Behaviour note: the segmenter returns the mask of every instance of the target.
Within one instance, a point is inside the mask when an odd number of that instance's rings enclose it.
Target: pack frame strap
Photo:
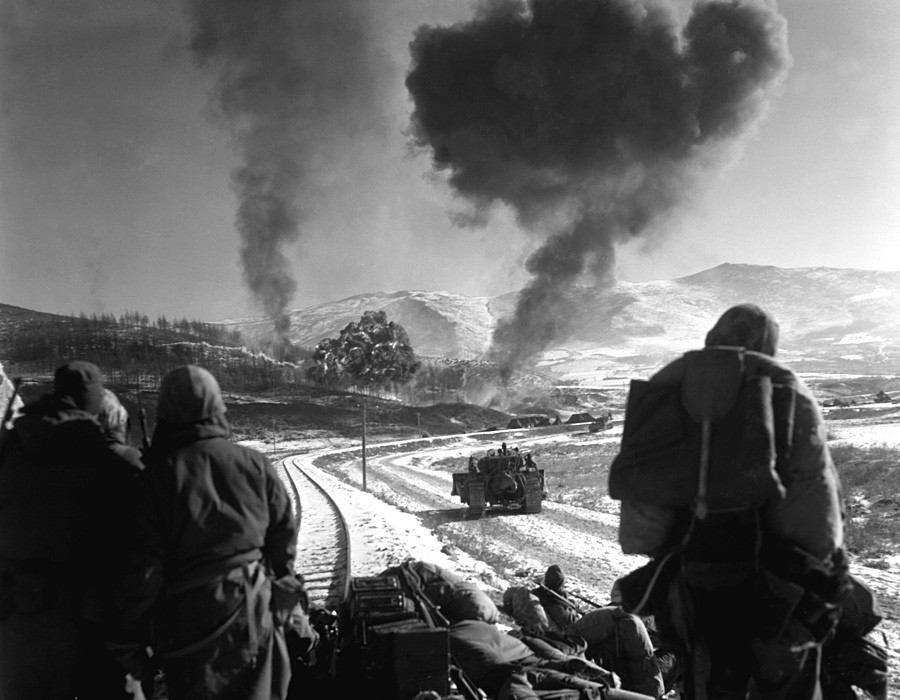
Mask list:
[[[708,505],[708,491],[710,451],[712,427],[710,419],[704,419],[701,424],[701,442],[697,496],[695,501],[694,512],[695,516],[701,520],[705,520],[709,512]]]
[[[238,571],[248,567],[252,569],[256,566],[261,564],[261,550],[257,548],[236,554],[224,560],[205,567],[188,575],[173,575],[171,580],[167,581],[165,591],[168,598],[185,592],[189,590],[221,581]]]
[[[202,649],[223,635],[234,623],[238,618],[242,610],[246,612],[248,621],[248,635],[250,640],[251,654],[255,655],[259,647],[260,631],[253,614],[253,604],[257,595],[262,589],[268,578],[264,573],[259,571],[259,562],[252,562],[241,566],[244,572],[244,600],[238,604],[223,622],[205,636],[193,642],[171,650],[156,652],[160,658],[167,660],[182,658]],[[250,580],[255,576],[255,580]]]
[[[682,553],[684,546],[684,542],[670,551],[661,559],[645,589],[643,595],[638,603],[630,612],[633,614],[640,616],[643,609],[649,600],[659,578],[669,561],[673,557]]]

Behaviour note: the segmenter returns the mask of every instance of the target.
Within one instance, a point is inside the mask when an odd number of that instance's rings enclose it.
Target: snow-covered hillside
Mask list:
[[[491,297],[471,297],[440,292],[403,291],[390,293],[380,292],[358,295],[338,301],[291,311],[291,340],[298,345],[312,347],[326,337],[334,337],[349,323],[358,321],[366,310],[384,310],[389,319],[400,323],[409,333],[416,353],[425,356],[474,359],[485,353],[490,341],[490,332],[496,322],[496,316],[491,312]],[[272,321],[258,319],[250,321],[232,321],[225,324],[239,328],[246,337],[252,338],[271,333]]]
[[[14,391],[13,385],[5,373],[3,367],[2,363],[0,363],[0,419],[1,421],[9,404]],[[17,396],[13,403],[13,409],[18,408],[21,404],[21,400]]]
[[[648,371],[683,351],[701,345],[707,331],[726,307],[751,301],[771,312],[781,324],[780,356],[800,369],[895,374],[900,372],[900,273],[828,268],[782,268],[771,266],[726,264],[680,279],[639,283],[617,282],[605,287],[580,288],[568,298],[574,330],[538,358],[537,366],[563,378],[595,381],[604,377]],[[490,298],[435,292],[407,291],[365,294],[291,312],[292,340],[307,347],[333,336],[367,310],[383,310],[406,329],[416,352],[421,356],[475,359],[487,350],[495,323],[514,309],[515,295]],[[270,332],[271,321],[233,322],[250,336]]]

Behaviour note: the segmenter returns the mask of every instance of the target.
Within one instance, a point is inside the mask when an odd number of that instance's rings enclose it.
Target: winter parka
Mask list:
[[[157,427],[142,476],[140,508],[137,515],[134,546],[117,595],[118,639],[113,641],[122,662],[136,675],[142,671],[144,645],[149,642],[164,666],[170,698],[239,698],[243,700],[284,698],[290,677],[283,636],[274,624],[271,606],[271,579],[292,574],[296,533],[287,491],[264,454],[231,442],[220,391],[211,373],[190,365],[168,374],[161,385]]]
[[[124,488],[133,469],[108,448],[95,416],[65,397],[47,395],[24,407],[0,447],[0,697],[11,699],[74,697],[79,650],[85,648],[85,622],[96,614],[96,594],[117,546],[112,534],[118,530],[119,505],[130,497]]]
[[[707,336],[705,349],[689,353],[666,366],[642,386],[666,398],[648,406],[637,421],[639,402],[626,418],[622,450],[616,460],[634,471],[619,470],[615,487],[623,501],[619,536],[624,551],[651,554],[653,561],[617,582],[616,592],[629,612],[654,615],[664,642],[684,654],[689,663],[685,686],[690,697],[744,698],[751,676],[761,697],[767,700],[816,700],[821,697],[819,678],[822,642],[833,632],[848,581],[843,535],[840,483],[826,443],[826,429],[816,401],[801,379],[774,358],[779,326],[755,304],[741,304],[726,311]],[[681,472],[699,463],[698,477],[687,481],[693,500],[653,501],[661,490],[667,498],[675,490],[637,477],[650,468],[676,486]],[[646,458],[639,448],[660,431],[668,436],[656,442],[670,461]],[[640,440],[633,439],[635,425],[647,428]],[[653,413],[657,405],[668,410],[662,418]],[[626,433],[631,435],[627,454]],[[692,445],[703,445],[695,454]]]
[[[779,477],[785,489],[783,498],[771,498],[762,510],[763,526],[766,532],[796,544],[815,556],[826,557],[843,545],[842,509],[839,479],[827,446],[826,429],[818,405],[805,383],[783,364],[773,358],[747,349],[743,354],[748,374],[770,377],[773,384],[789,388],[794,392],[795,400],[788,424],[792,425],[791,445],[788,457],[779,466]],[[623,502],[619,537],[625,553],[657,554],[670,542],[673,534],[679,535],[678,514],[673,508],[643,503]],[[649,386],[680,386],[685,379],[685,358],[681,356],[649,379]]]

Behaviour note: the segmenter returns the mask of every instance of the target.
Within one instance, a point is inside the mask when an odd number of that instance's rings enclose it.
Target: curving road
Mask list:
[[[449,472],[435,465],[439,460],[456,457],[460,471],[465,470],[468,454],[484,452],[485,442],[462,435],[456,441],[443,438],[434,445],[420,440],[391,446],[391,454],[368,458],[366,479],[369,493],[416,518],[442,541],[491,566],[499,578],[513,585],[530,585],[551,563],[559,564],[566,573],[570,590],[579,596],[604,605],[612,585],[618,577],[644,564],[646,558],[623,555],[617,542],[618,514],[615,504],[602,511],[571,506],[545,499],[541,513],[525,515],[516,513],[489,512],[484,518],[471,518],[457,497],[450,497],[451,477]],[[885,616],[875,637],[888,644],[892,668],[891,689],[900,689],[897,670],[900,659],[900,573],[853,565],[853,570],[874,589],[880,598]],[[330,460],[327,470],[354,485],[361,486],[362,472],[357,449],[346,453],[344,460]],[[529,444],[570,439],[567,434],[528,438]],[[608,434],[596,441],[618,440],[620,436]]]
[[[554,502],[551,497],[544,501],[542,512],[527,515],[514,512],[490,511],[482,518],[468,516],[466,507],[450,494],[452,484],[450,473],[435,466],[436,461],[457,457],[460,469],[464,471],[468,454],[484,452],[484,443],[461,435],[457,441],[442,439],[437,447],[419,441],[397,446],[392,454],[367,459],[366,476],[368,491],[388,503],[416,517],[442,540],[493,566],[501,578],[520,585],[529,585],[551,564],[559,564],[568,577],[570,591],[599,603],[606,603],[613,581],[644,563],[646,558],[622,555],[617,542],[618,515],[614,512],[602,512]],[[324,468],[359,486],[362,481],[361,462],[349,453],[347,459]],[[566,433],[529,439],[530,446],[544,442],[571,439]],[[618,436],[610,435],[596,440],[619,440]]]

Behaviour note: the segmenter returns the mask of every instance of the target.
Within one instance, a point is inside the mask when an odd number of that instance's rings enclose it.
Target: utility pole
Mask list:
[[[421,425],[420,414],[421,416],[420,411],[416,413],[417,417],[417,421],[419,437],[420,436],[422,435]]]
[[[275,419],[273,418],[272,426],[273,432],[273,460],[277,458],[277,435],[275,431]]]
[[[366,459],[366,437],[367,425],[366,402],[363,400],[362,407],[362,484],[363,491],[367,491]]]

